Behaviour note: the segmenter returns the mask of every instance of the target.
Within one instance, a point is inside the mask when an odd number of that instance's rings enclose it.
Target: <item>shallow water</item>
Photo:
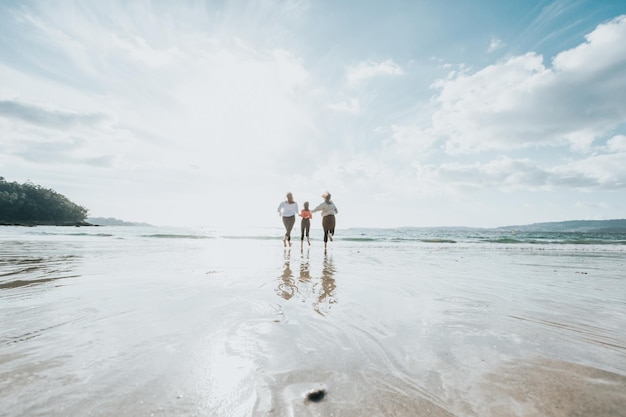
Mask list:
[[[0,231],[0,416],[128,415],[137,416],[317,416],[510,416],[623,415],[626,405],[626,294],[624,245],[518,244],[476,241],[450,236],[397,241],[360,234],[341,240],[341,230],[326,255],[318,238],[300,252],[299,241],[288,251],[270,232],[218,233],[213,231],[152,228],[7,228]],[[306,401],[307,392],[323,389],[325,396],[320,402]]]

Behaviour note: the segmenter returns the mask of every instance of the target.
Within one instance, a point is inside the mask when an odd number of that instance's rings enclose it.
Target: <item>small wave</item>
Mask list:
[[[562,240],[544,239],[546,240],[538,239],[523,239],[501,238],[496,239],[482,239],[481,242],[501,244],[520,244],[543,245],[626,245],[626,241],[620,240],[610,240],[588,239],[570,239]]]
[[[45,236],[83,236],[106,237],[110,237],[114,236],[113,234],[105,233],[87,233],[83,232],[73,233],[64,233],[54,232],[42,231],[38,231],[34,233],[31,234],[33,234]]]
[[[606,240],[584,239],[581,239],[579,240],[566,240],[558,243],[566,244],[589,245],[602,245],[606,244],[619,245],[625,245],[626,241],[622,241],[618,240],[614,241]]]
[[[282,240],[284,236],[266,236],[262,235],[256,236],[244,236],[230,235],[226,235],[224,236],[220,236],[225,239],[240,240]],[[296,239],[292,239],[293,242]]]
[[[151,234],[149,235],[142,235],[140,236],[150,238],[169,239],[212,239],[212,237],[204,235],[179,234]]]
[[[423,242],[428,243],[458,243],[454,240],[446,239],[422,239],[419,241]]]
[[[387,240],[391,242],[417,242],[421,240],[418,238],[395,237],[394,237],[387,239],[374,239],[377,241],[387,241]]]
[[[391,242],[400,242],[400,243],[404,242],[409,243],[413,242],[432,243],[457,243],[456,240],[441,238],[409,238],[397,237],[393,238],[387,240]],[[372,239],[378,241],[386,241],[387,239]]]
[[[104,237],[110,237],[114,236],[113,234],[103,233],[98,233],[94,234],[88,233],[69,233],[64,235],[77,236],[85,236]]]
[[[519,243],[526,243],[522,240],[515,239],[509,238],[499,238],[497,239],[484,239],[482,240],[483,242],[492,243],[516,244]],[[525,242],[528,243],[530,242]]]
[[[372,238],[365,238],[349,237],[347,238],[343,238],[340,240],[355,242],[373,242],[380,241],[380,239]]]

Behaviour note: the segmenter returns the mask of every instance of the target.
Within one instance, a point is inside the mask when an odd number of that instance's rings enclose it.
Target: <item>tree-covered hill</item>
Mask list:
[[[551,232],[604,232],[608,233],[613,232],[618,233],[622,233],[626,232],[626,219],[612,219],[610,220],[575,220],[556,222],[537,223],[526,225],[521,225],[501,227],[500,229],[521,231],[534,232],[538,231]]]
[[[8,182],[0,176],[0,224],[9,225],[87,225],[85,219],[88,213],[87,209],[70,201],[64,196],[52,190],[28,182],[21,184],[14,182]]]

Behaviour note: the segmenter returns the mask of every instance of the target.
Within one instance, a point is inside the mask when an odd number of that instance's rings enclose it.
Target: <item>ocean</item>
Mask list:
[[[0,416],[592,416],[626,416],[626,234],[533,232],[474,229],[339,229],[325,254],[320,229],[313,227],[310,246],[294,232],[292,247],[283,249],[281,228],[235,229],[104,226],[100,227],[1,227],[0,236]]]

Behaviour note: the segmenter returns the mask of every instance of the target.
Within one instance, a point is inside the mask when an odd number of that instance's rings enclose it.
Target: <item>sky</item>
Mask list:
[[[30,182],[52,189],[90,210],[90,215],[168,226],[281,227],[277,207],[290,191],[300,206],[307,200],[314,208],[328,190],[338,208],[337,228],[359,227],[446,226],[493,227],[555,221],[626,218],[626,1],[606,0],[507,1],[483,0],[337,1],[333,0],[79,1],[0,1],[0,173],[7,181]]]

